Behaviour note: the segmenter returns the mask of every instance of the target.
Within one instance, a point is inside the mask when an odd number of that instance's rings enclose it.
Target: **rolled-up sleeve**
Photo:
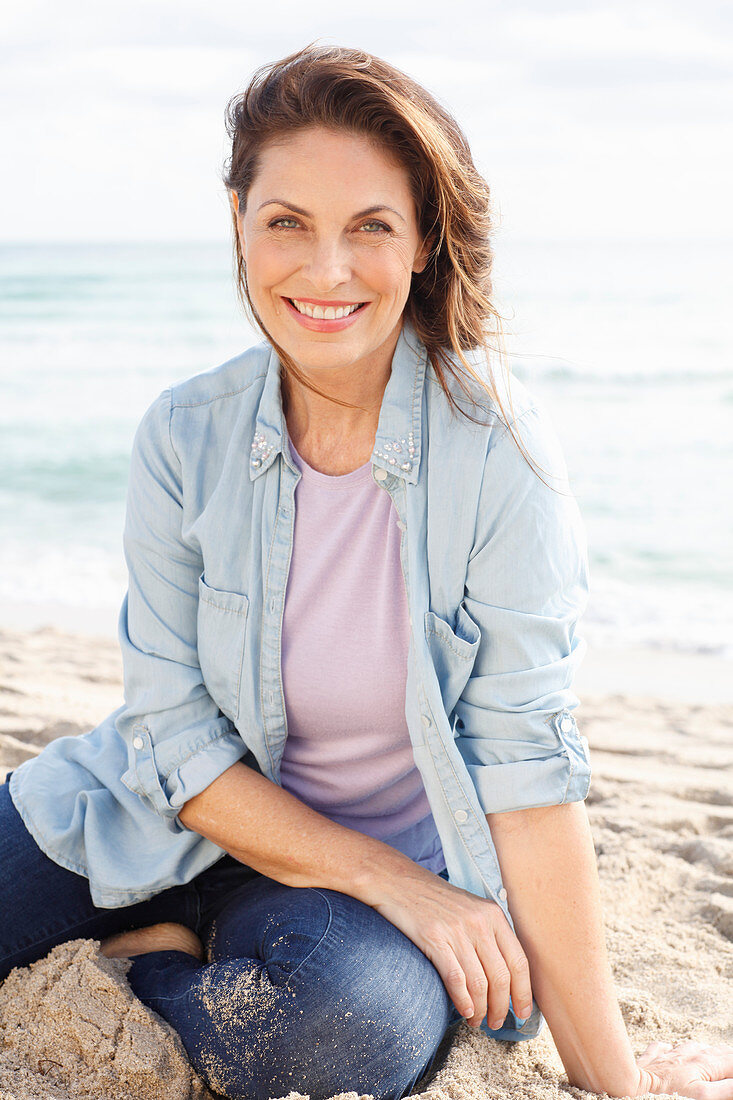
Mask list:
[[[132,449],[123,544],[130,579],[120,613],[118,632],[123,661],[125,704],[114,725],[127,744],[129,767],[120,780],[162,817],[174,818],[185,802],[210,784],[248,751],[235,726],[220,710],[207,691],[198,660],[197,641],[198,580],[204,567],[199,551],[183,537],[183,492],[181,468],[171,440],[171,391],[165,389],[145,413],[136,432]]]
[[[558,437],[541,407],[532,406],[515,421],[515,430],[540,471],[544,481],[530,468],[507,430],[489,450],[485,464],[475,540],[468,566],[464,607],[480,630],[481,638],[471,676],[456,707],[456,743],[466,763],[485,814],[584,800],[588,792],[591,772],[587,740],[579,733],[573,711],[580,702],[572,689],[573,676],[587,646],[575,629],[588,600],[588,571],[586,537],[578,506],[569,488],[565,463]]]

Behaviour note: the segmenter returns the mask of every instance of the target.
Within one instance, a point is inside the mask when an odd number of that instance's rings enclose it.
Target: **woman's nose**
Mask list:
[[[342,284],[351,281],[351,265],[349,251],[345,243],[341,240],[330,238],[321,238],[314,243],[306,264],[304,271],[314,288],[325,293]]]

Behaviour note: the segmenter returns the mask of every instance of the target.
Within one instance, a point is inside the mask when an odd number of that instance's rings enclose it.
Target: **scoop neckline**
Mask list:
[[[295,465],[300,471],[304,479],[328,489],[346,489],[365,481],[371,477],[371,457],[366,463],[352,471],[339,475],[330,475],[314,469],[299,453],[290,439],[289,444]]]

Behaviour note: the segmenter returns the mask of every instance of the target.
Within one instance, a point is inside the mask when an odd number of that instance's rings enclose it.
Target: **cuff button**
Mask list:
[[[562,718],[560,725],[561,731],[567,733],[572,730],[573,726],[573,719],[567,715]]]

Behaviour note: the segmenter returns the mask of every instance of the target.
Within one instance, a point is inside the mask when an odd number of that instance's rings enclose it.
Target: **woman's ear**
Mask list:
[[[230,189],[230,200],[232,207],[235,216],[239,216],[239,197],[237,193],[234,189]]]

